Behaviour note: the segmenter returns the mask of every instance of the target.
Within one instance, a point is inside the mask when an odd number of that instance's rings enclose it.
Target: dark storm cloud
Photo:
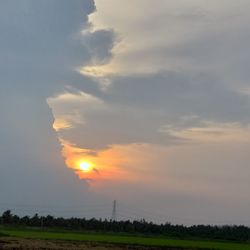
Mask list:
[[[87,47],[84,43],[84,38],[81,34],[81,30],[90,28],[87,15],[95,11],[94,2],[89,0],[77,0],[73,1],[63,0],[49,0],[39,1],[27,0],[23,1],[15,0],[2,0],[0,4],[0,114],[0,157],[1,161],[0,190],[2,201],[11,201],[32,203],[37,201],[41,203],[59,202],[66,202],[84,196],[82,192],[86,187],[85,182],[76,184],[76,178],[72,172],[66,168],[61,153],[61,149],[56,135],[52,128],[54,118],[46,102],[46,98],[63,89],[65,85],[76,84],[86,87],[86,91],[94,91],[98,86],[74,71],[75,67],[91,61],[94,56],[103,59],[110,56],[110,51],[103,51],[110,48],[107,43],[113,39],[113,32],[103,30],[93,33],[89,32],[87,40],[95,41],[94,37],[98,36],[99,44],[94,44],[93,50],[90,43]],[[101,46],[100,50],[97,46]]]
[[[113,48],[114,44],[114,36],[112,36],[113,32],[108,30],[97,30],[97,31],[86,33],[83,40],[83,44],[87,47],[95,63],[101,64],[108,63],[108,62],[112,57],[111,49]]]
[[[1,59],[0,63],[1,81],[0,87],[9,88],[13,88],[17,90],[31,91],[48,96],[66,83],[74,82],[72,71],[79,65],[86,64],[95,57],[100,58],[105,61],[110,55],[108,42],[112,45],[113,33],[110,31],[100,30],[93,33],[89,32],[86,38],[79,33],[90,26],[88,22],[88,15],[95,10],[94,1],[83,1],[77,0],[72,2],[66,1],[47,1],[11,1],[1,1],[0,18],[0,31],[1,35],[0,44]],[[84,76],[80,79],[84,86]],[[98,40],[100,43],[93,42]],[[85,39],[88,46],[84,42]]]

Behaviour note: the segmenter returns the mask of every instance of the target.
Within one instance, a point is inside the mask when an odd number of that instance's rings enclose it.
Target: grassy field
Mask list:
[[[1,232],[10,236],[15,237],[36,239],[59,240],[78,241],[106,243],[118,244],[137,245],[148,246],[171,247],[195,249],[207,249],[230,250],[250,250],[250,244],[244,244],[225,242],[206,241],[198,240],[187,240],[171,239],[160,237],[157,238],[149,237],[125,236],[112,234],[83,233],[67,232],[58,232],[48,231],[20,229],[6,229],[2,228],[0,231]]]

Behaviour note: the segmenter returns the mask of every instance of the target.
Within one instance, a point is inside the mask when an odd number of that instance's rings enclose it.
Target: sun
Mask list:
[[[81,162],[80,165],[80,169],[85,172],[86,172],[90,171],[91,167],[91,164],[88,162]]]

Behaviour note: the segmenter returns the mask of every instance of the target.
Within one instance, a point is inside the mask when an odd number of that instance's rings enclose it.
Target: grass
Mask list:
[[[250,244],[245,244],[226,242],[207,241],[197,240],[183,240],[158,237],[159,238],[150,237],[126,236],[111,234],[80,233],[68,232],[57,232],[37,230],[18,229],[14,229],[0,228],[1,233],[9,235],[9,236],[25,238],[42,239],[55,239],[59,240],[80,241],[87,241],[103,243],[123,244],[134,245],[169,247],[175,247],[197,249],[205,249],[228,250],[250,250]]]

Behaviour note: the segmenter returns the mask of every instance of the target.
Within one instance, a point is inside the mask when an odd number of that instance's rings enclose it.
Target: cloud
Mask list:
[[[223,1],[219,3],[215,1],[199,1],[193,0],[186,3],[182,2],[164,1],[155,1],[153,8],[151,1],[134,1],[133,5],[129,6],[122,1],[109,0],[109,4],[105,4],[101,1],[96,0],[97,11],[89,17],[95,29],[104,28],[111,28],[119,35],[119,41],[113,49],[114,56],[110,63],[101,66],[95,69],[104,72],[122,75],[140,74],[147,73],[156,73],[163,70],[176,70],[200,68],[202,65],[193,62],[195,54],[199,57],[197,53],[188,55],[184,53],[178,53],[178,50],[184,50],[201,39],[207,39],[202,41],[202,50],[201,55],[211,56],[211,51],[207,52],[209,48],[216,49],[221,36],[230,32],[232,37],[236,34],[238,29],[244,25],[246,16],[246,9],[250,4],[246,1],[239,1],[236,3]],[[218,50],[221,61],[223,57],[225,51]],[[126,21],[122,18],[124,11],[126,14]],[[235,32],[230,29],[231,26],[235,27]]]
[[[201,1],[178,2],[174,1],[134,1],[132,6],[122,1],[110,1],[104,3],[96,0],[97,11],[89,17],[92,23],[91,32],[104,28],[115,32],[113,39],[107,40],[110,44],[105,45],[110,51],[104,61],[101,54],[88,64],[82,64],[77,68],[89,81],[88,85],[74,84],[74,90],[67,89],[50,99],[49,104],[56,118],[65,119],[70,124],[70,128],[60,127],[59,136],[65,140],[63,144],[64,149],[70,147],[76,149],[72,154],[65,154],[66,160],[80,158],[94,163],[99,175],[88,175],[77,172],[78,176],[85,179],[90,177],[97,180],[91,183],[92,190],[110,196],[116,196],[127,202],[145,204],[148,208],[155,204],[160,204],[158,210],[164,207],[173,214],[184,218],[187,212],[195,218],[199,213],[200,219],[206,217],[211,221],[214,216],[210,211],[216,207],[223,221],[232,217],[233,211],[225,213],[226,206],[234,207],[240,203],[243,214],[247,214],[243,204],[245,200],[249,173],[247,168],[249,143],[249,98],[247,94],[248,72],[245,68],[249,57],[245,53],[248,34],[247,26],[248,20],[247,8],[250,4],[246,1],[235,2]],[[172,200],[175,205],[169,205],[168,200]],[[184,209],[176,211],[177,206]],[[70,101],[64,97],[70,95]],[[92,52],[98,51],[94,47]]]
[[[86,123],[85,119],[86,113],[91,112],[96,109],[103,109],[103,101],[89,94],[85,93],[81,91],[75,92],[68,92],[66,91],[52,97],[49,97],[47,100],[48,104],[52,109],[53,114],[55,118],[54,127],[58,132],[62,129],[71,129],[79,125],[83,125]],[[71,87],[69,90],[73,90]]]
[[[202,142],[208,142],[206,141],[215,142],[220,142],[225,141],[234,142],[234,143],[238,141],[242,142],[244,141],[249,142],[249,138],[250,132],[249,125],[243,126],[238,123],[218,123],[210,121],[204,121],[200,123],[200,126],[185,128],[179,128],[175,125],[168,125],[164,126],[159,130],[163,133],[169,134],[173,136],[187,141],[188,140]]]
[[[236,135],[244,134],[249,122],[249,102],[248,97],[225,82],[226,78],[216,71],[214,65],[219,65],[226,51],[220,50],[225,41],[230,46],[231,38],[228,43],[220,34],[232,36],[229,32],[228,20],[238,27],[242,27],[245,2],[231,3],[224,8],[216,2],[212,2],[208,5],[203,2],[192,1],[191,5],[175,3],[169,1],[156,5],[152,12],[152,3],[138,1],[132,6],[111,1],[116,11],[114,12],[101,2],[96,1],[97,11],[92,14],[90,19],[93,24],[91,32],[85,32],[85,44],[89,52],[93,54],[92,61],[79,67],[79,71],[91,82],[93,80],[101,83],[100,89],[93,90],[89,93],[79,85],[73,90],[68,90],[49,99],[48,102],[56,118],[56,128],[60,133],[60,137],[75,144],[80,148],[98,152],[116,145],[148,144],[169,146],[185,143],[191,139],[196,140],[198,136],[204,139],[218,134],[229,135],[232,131]],[[128,22],[120,18],[119,11],[128,8]],[[113,32],[98,32],[104,28],[116,31],[116,37],[108,36]],[[184,117],[194,117],[187,122],[179,121]],[[103,48],[99,42],[100,38],[104,39]],[[213,54],[204,48],[214,49]],[[231,21],[232,16],[236,16],[236,21]],[[90,38],[91,33],[97,35]],[[106,52],[101,51],[104,47]],[[214,25],[217,21],[219,25]]]
[[[83,36],[82,44],[83,42],[84,46],[86,46],[89,51],[91,55],[92,64],[105,64],[109,62],[110,59],[111,61],[112,55],[111,51],[114,45],[115,40],[113,31],[111,30],[99,30],[91,31],[87,30],[82,32]]]
[[[157,110],[153,111],[149,114],[145,109],[136,106],[124,105],[116,105],[113,103],[109,103],[108,100],[103,100],[85,93],[81,92],[73,95],[69,93],[52,98],[48,100],[50,107],[51,107],[56,118],[68,122],[73,129],[63,129],[60,131],[60,135],[67,140],[73,142],[83,148],[88,148],[93,150],[107,148],[111,145],[116,144],[144,143],[167,144],[173,143],[174,138],[170,136],[165,138],[158,132],[158,128],[163,121],[163,117],[158,114]],[[70,103],[62,100],[67,96],[72,96]]]
[[[111,31],[100,31],[92,33],[87,31],[90,27],[88,15],[95,10],[94,1],[85,0],[78,0],[71,2],[65,0],[53,1],[12,0],[0,2],[0,31],[1,35],[0,44],[1,61],[0,66],[0,104],[1,122],[0,135],[1,143],[0,148],[1,168],[0,185],[2,201],[8,204],[12,202],[29,204],[40,203],[45,205],[60,204],[67,202],[79,203],[79,197],[88,197],[86,192],[87,186],[85,181],[77,182],[74,173],[66,168],[61,153],[61,147],[56,134],[52,127],[54,118],[51,111],[46,102],[47,98],[63,90],[67,85],[72,84],[84,86],[91,91],[97,87],[94,83],[79,75],[75,70],[76,66],[89,63],[95,58],[105,61],[110,55],[107,44],[113,36]],[[69,123],[62,120],[56,124],[57,129],[70,128]],[[64,102],[71,103],[70,96],[62,95]],[[80,118],[73,121],[82,122]],[[103,49],[96,48],[103,45]],[[93,42],[99,40],[99,44]]]

